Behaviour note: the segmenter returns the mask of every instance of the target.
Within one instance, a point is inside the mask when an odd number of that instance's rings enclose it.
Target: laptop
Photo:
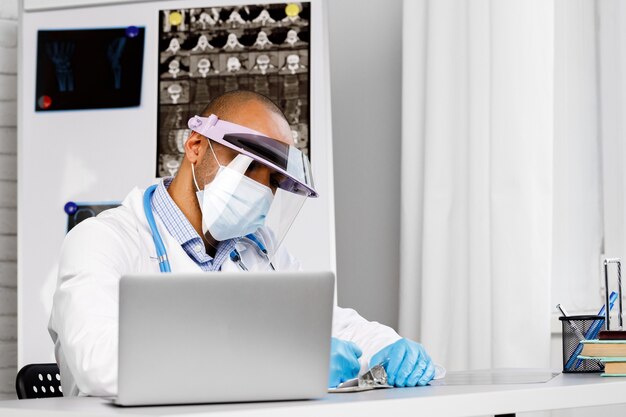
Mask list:
[[[119,300],[119,339],[118,394],[113,403],[122,406],[313,399],[323,397],[327,390],[334,289],[334,276],[332,272],[234,272],[217,273],[128,275],[121,278]]]

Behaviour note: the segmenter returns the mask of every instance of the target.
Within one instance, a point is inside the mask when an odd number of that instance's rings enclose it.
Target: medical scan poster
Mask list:
[[[240,89],[252,90],[268,97],[282,108],[290,125],[295,146],[310,156],[309,134],[310,84],[309,70],[310,40],[310,4],[305,2],[167,10],[161,10],[159,14],[159,56],[157,177],[175,175],[180,165],[184,150],[184,142],[190,133],[186,123],[189,118],[202,112],[211,99],[225,92]]]

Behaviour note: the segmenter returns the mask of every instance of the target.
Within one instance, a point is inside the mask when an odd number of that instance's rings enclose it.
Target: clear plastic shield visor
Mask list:
[[[237,124],[221,120],[215,114],[208,117],[193,116],[188,122],[189,128],[207,138],[265,165],[275,173],[278,187],[295,194],[300,194],[310,197],[317,197],[312,177],[310,163],[306,155],[294,146],[278,140],[265,136],[259,132]]]
[[[236,243],[236,252],[231,254],[231,259],[244,270],[259,270],[278,269],[276,257],[287,233],[306,200],[307,195],[290,192],[280,187],[281,179],[285,177],[282,172],[278,172],[246,155],[239,154],[226,165],[218,159],[219,167],[213,178],[206,185],[195,183],[199,190],[197,194],[202,211],[203,232],[218,241],[233,239]]]

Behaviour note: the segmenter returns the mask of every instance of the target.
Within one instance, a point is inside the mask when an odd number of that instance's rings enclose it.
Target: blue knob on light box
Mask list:
[[[134,38],[138,36],[139,32],[139,28],[135,26],[130,26],[126,28],[126,36],[130,38]]]
[[[77,204],[71,201],[69,202],[67,202],[64,207],[64,212],[65,210],[66,214],[71,215],[75,214],[78,209],[78,208]]]

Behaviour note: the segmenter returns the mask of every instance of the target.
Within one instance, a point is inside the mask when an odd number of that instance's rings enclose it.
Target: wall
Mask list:
[[[17,34],[18,0],[1,0],[0,5],[0,399],[15,396],[14,384],[16,368],[16,352],[17,348],[16,325],[16,189],[16,142],[17,106],[16,102],[17,92]]]
[[[339,305],[354,308],[367,318],[396,327],[398,318],[399,245],[401,104],[401,64],[402,0],[331,0],[329,4],[329,31],[334,163],[338,294]]]
[[[155,158],[135,158],[138,154],[155,155],[157,122],[157,75],[158,55],[156,41],[159,9],[198,7],[198,0],[167,0],[39,11],[25,10],[20,22],[22,56],[19,88],[20,100],[18,150],[25,150],[19,160],[18,215],[18,289],[18,366],[54,360],[53,347],[47,329],[53,294],[56,285],[58,254],[65,235],[67,217],[61,209],[67,201],[102,201],[121,200],[135,186],[144,187],[154,181]],[[82,111],[36,112],[32,102],[35,91],[37,30],[79,27],[124,27],[130,25],[143,26],[147,29],[144,53],[141,105],[134,108]],[[322,18],[324,0],[311,0],[311,20],[320,22],[319,30],[311,32],[311,61],[316,63],[310,73],[312,96],[310,122],[317,132],[311,139],[311,157],[319,198],[309,200],[293,224],[285,243],[306,270],[334,270],[335,264],[332,164],[332,134],[330,120],[330,88],[325,22]],[[204,0],[203,6],[235,4],[240,0]],[[59,179],[57,186],[41,186],[42,174]],[[64,138],[55,141],[46,138]]]

